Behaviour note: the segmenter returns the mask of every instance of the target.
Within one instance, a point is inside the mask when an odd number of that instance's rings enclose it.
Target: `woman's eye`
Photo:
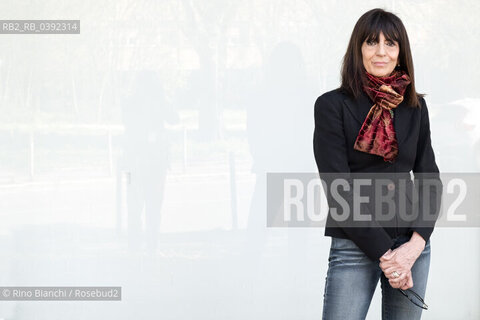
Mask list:
[[[371,40],[367,41],[366,40],[367,45],[371,45],[369,46],[374,45],[377,43],[375,41]]]
[[[389,46],[395,46],[395,43],[391,41],[387,41],[386,44]]]

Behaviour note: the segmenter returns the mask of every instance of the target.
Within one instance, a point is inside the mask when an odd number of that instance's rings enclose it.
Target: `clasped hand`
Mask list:
[[[399,288],[405,290],[413,287],[413,281],[411,271],[411,269],[416,260],[420,255],[423,250],[425,245],[425,240],[414,237],[410,241],[400,246],[394,250],[389,249],[380,259],[380,267],[385,275],[389,280],[390,285],[394,288]]]

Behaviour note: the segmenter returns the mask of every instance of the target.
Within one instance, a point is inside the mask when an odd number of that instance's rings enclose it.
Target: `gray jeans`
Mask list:
[[[373,294],[380,278],[382,293],[382,320],[413,320],[421,318],[422,309],[411,302],[396,289],[392,288],[379,266],[379,261],[372,261],[357,247],[353,241],[346,239],[332,238],[327,276],[325,286],[323,309],[323,320],[355,320],[365,319]],[[428,241],[423,252],[416,261],[411,270],[414,284],[412,289],[421,296],[425,296],[430,260],[430,241]],[[410,239],[405,236],[400,236],[396,240],[392,250]]]

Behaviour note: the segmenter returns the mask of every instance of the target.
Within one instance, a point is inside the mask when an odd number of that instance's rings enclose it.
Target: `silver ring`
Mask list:
[[[400,274],[396,271],[395,270],[392,274],[393,277],[396,278],[400,277]]]

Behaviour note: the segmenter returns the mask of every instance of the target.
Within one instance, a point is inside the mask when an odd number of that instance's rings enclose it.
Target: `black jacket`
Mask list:
[[[421,98],[421,108],[414,108],[403,102],[394,110],[394,124],[399,150],[398,156],[393,163],[385,162],[382,157],[358,151],[353,148],[358,133],[373,103],[371,99],[365,94],[355,100],[340,89],[336,89],[320,96],[315,103],[315,128],[313,141],[315,158],[321,179],[323,172],[329,187],[333,177],[356,173],[379,173],[396,177],[403,172],[412,188],[418,187],[417,178],[423,173],[428,173],[439,181],[440,189],[430,194],[430,200],[432,204],[429,208],[438,215],[442,190],[439,173],[431,143],[428,111],[425,100]],[[325,235],[335,237],[351,239],[371,260],[378,260],[393,244],[393,239],[399,235],[410,235],[414,231],[418,232],[427,242],[432,232],[435,221],[426,224],[425,221],[415,221],[396,223],[399,217],[395,216],[394,227],[390,224],[385,228],[382,223],[374,221],[362,224],[361,227],[351,227],[351,223],[334,221],[330,210],[325,229]],[[360,210],[370,214],[375,210],[372,205],[362,206]],[[327,192],[327,197],[330,209],[338,205]],[[347,192],[342,196],[352,205],[353,192]],[[414,186],[410,178],[410,171],[413,171],[416,181]],[[411,209],[412,197],[408,197],[410,201],[407,210]],[[418,199],[422,208],[422,194]],[[394,199],[399,199],[397,194]]]

